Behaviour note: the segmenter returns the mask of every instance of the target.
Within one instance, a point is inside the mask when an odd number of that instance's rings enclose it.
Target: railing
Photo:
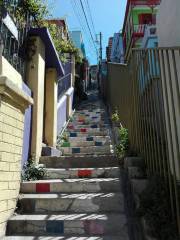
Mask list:
[[[71,87],[72,81],[72,74],[70,73],[66,75],[58,80],[58,100],[62,97],[65,92]]]
[[[129,74],[127,79],[121,78],[118,79],[119,88],[119,104],[118,109],[124,126],[128,128],[131,152],[143,157],[146,164],[148,176],[157,175],[157,174],[164,178],[166,186],[169,190],[171,205],[172,218],[176,220],[180,234],[180,206],[178,189],[178,185],[180,182],[180,69],[180,48],[155,48],[153,49],[137,49],[133,50],[127,69]]]
[[[27,11],[26,18],[23,22],[18,21],[16,15],[16,11],[18,6],[19,0],[3,0],[2,2],[1,0],[0,11],[0,38],[1,50],[2,54],[11,64],[14,68],[24,76],[25,64],[25,45],[26,39],[29,29],[32,24],[33,19]]]
[[[138,37],[143,37],[145,32],[146,26],[145,24],[140,24],[132,26],[134,27],[133,32],[133,36]]]
[[[161,2],[161,0],[130,0],[131,4],[134,5],[150,5],[154,6],[155,5],[159,5]]]

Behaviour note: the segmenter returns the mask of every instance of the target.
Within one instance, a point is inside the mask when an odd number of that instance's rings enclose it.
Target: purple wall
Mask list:
[[[65,74],[66,75],[70,73],[71,73],[71,62],[66,62],[68,63],[63,64],[63,66]]]
[[[23,141],[22,158],[22,168],[24,165],[27,161],[29,157],[30,150],[31,134],[31,122],[32,110],[32,106],[31,106],[27,109],[26,109],[25,113],[24,126]],[[32,93],[28,86],[24,83],[22,88],[27,95],[32,96]]]
[[[67,96],[63,96],[58,103],[57,116],[57,134],[59,135],[62,130],[63,127],[66,122],[66,116],[67,100]]]

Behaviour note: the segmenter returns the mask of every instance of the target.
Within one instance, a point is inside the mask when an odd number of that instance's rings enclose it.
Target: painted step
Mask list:
[[[19,206],[18,211],[24,214],[56,214],[64,212],[67,213],[98,213],[105,212],[103,213],[113,212],[117,213],[119,212],[124,213],[124,195],[121,193],[93,193],[89,194],[21,194],[18,205]]]
[[[96,154],[100,153],[109,154],[114,152],[113,149],[114,148],[110,145],[107,145],[101,146],[101,144],[98,146],[82,147],[59,147],[59,150],[62,151],[63,155],[80,154],[89,154],[93,153],[92,154],[96,153]]]
[[[87,108],[83,109],[80,109],[76,110],[75,114],[76,113],[91,112],[89,113],[93,112],[98,113],[102,113],[103,112],[104,113],[105,112],[104,108],[96,108],[92,109],[94,108],[86,109]]]
[[[84,236],[73,235],[67,236],[57,236],[59,237],[54,236],[50,235],[52,236],[36,236],[36,238],[34,238],[34,236],[9,236],[4,237],[4,240],[129,240],[128,235],[125,239],[125,236],[120,236],[122,235],[116,236],[86,236],[88,235]]]
[[[51,157],[48,156],[40,157],[40,163],[45,165],[48,168],[89,168],[108,167],[115,167],[119,166],[119,160],[116,156],[112,155],[101,155],[97,156],[71,156]]]
[[[91,133],[84,131],[86,132],[72,132],[74,131],[67,132],[66,130],[65,134],[68,136],[66,137],[92,137],[96,136],[97,137],[101,136],[105,137],[109,136],[109,131],[105,130],[107,131],[99,131]]]
[[[102,236],[107,234],[110,235],[121,235],[121,237],[124,237],[124,240],[128,239],[127,219],[124,214],[88,214],[85,213],[81,214],[73,214],[51,215],[20,215],[12,216],[8,222],[7,231],[8,235],[17,235],[21,234],[38,235],[63,235],[61,234],[70,235],[76,234],[81,235],[98,235]]]
[[[100,132],[104,134],[109,135],[109,131],[110,133],[109,129],[105,128],[83,128],[77,129],[79,128],[76,128],[72,129],[67,129],[66,131],[70,132],[81,133],[95,134],[96,135],[100,133]]]
[[[118,178],[93,178],[91,179],[65,179],[59,180],[61,179],[55,180],[43,180],[24,182],[21,183],[21,187],[20,192],[23,193],[89,193],[106,192],[110,191],[111,192],[121,192],[122,188],[120,179]]]
[[[110,140],[110,136],[90,136],[90,137],[82,135],[84,136],[80,137],[69,137],[68,140],[70,143],[74,143],[78,141],[82,141],[83,142],[88,141],[93,142],[91,141],[98,142],[110,142],[111,138]]]
[[[119,167],[110,167],[106,168],[77,168],[63,169],[59,169],[49,168],[45,170],[47,170],[46,179],[56,179],[75,178],[115,178],[120,176],[120,171]]]
[[[90,120],[92,121],[84,120],[74,120],[69,122],[72,123],[74,125],[82,125],[82,126],[91,124],[94,125],[92,124],[97,124],[104,125],[102,124],[106,125],[109,125],[109,121],[107,120],[101,120],[103,119],[99,120],[100,119],[96,120],[92,120],[94,121]]]
[[[93,119],[99,119],[103,116],[100,114],[76,114],[78,115],[75,114],[72,119],[75,120],[79,120],[90,119],[88,120]]]
[[[90,141],[90,140],[94,138],[83,138],[86,139],[91,139],[87,141],[85,140],[81,140],[81,139],[80,137],[78,141],[76,138],[76,141],[69,139],[68,138],[68,142],[63,142],[61,145],[61,147],[85,147],[100,146],[110,145],[110,143],[111,143],[109,139],[108,140],[104,139],[106,140],[92,141],[94,140]]]
[[[102,124],[98,123],[97,125],[97,123],[93,124],[85,124],[87,125],[83,124],[84,125],[74,123],[70,123],[69,125],[68,123],[67,129],[73,130],[74,129],[85,129],[83,128],[90,129],[96,129],[107,128],[110,126],[107,124]]]

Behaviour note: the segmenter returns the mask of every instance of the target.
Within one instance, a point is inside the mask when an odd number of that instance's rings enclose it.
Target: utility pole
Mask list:
[[[98,80],[98,86],[99,92],[101,90],[100,85],[101,85],[102,73],[102,33],[101,31],[99,35],[100,39],[99,44],[100,44],[99,53],[99,65]]]
[[[102,33],[100,31],[100,64],[102,64]]]

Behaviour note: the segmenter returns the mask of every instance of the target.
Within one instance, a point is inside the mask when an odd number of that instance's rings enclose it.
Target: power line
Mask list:
[[[71,0],[71,4],[75,15],[77,18],[84,33],[89,43],[89,47],[94,49],[94,47],[90,40],[88,36],[88,30],[87,32],[86,28],[83,23],[82,17],[79,15],[81,15],[80,13],[81,9],[76,2],[77,1]],[[95,52],[97,55],[97,52],[95,48]]]
[[[93,42],[94,46],[97,52],[97,50],[96,46],[94,42],[94,41],[90,27],[88,21],[85,11],[82,1],[83,0],[80,0],[81,5],[83,12],[86,22],[87,25],[90,33],[91,38]]]
[[[92,16],[90,7],[89,2],[90,1],[86,0],[85,1],[87,8],[87,12],[89,13],[89,17],[91,22],[92,28],[94,32],[94,35],[96,35],[95,27],[94,22]]]

